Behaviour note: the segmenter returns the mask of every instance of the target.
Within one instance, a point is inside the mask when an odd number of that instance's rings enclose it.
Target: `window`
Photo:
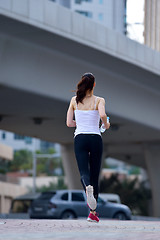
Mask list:
[[[82,0],[75,0],[76,5],[77,4],[81,4]]]
[[[105,2],[103,0],[99,0],[99,4],[103,4]]]
[[[79,202],[85,201],[83,194],[84,193],[72,193],[72,201],[81,201]]]
[[[14,139],[19,140],[24,140],[25,137],[21,135],[17,134],[14,134]]]
[[[92,18],[92,12],[82,11],[76,10],[76,12],[81,14],[87,17]]]
[[[31,144],[32,142],[32,138],[30,137],[25,137],[25,143],[27,144]]]
[[[6,139],[6,133],[4,131],[2,134],[2,139]]]
[[[68,201],[68,193],[66,193],[62,195],[61,199],[67,201]]]
[[[83,2],[92,2],[92,0],[75,0],[76,5],[77,4],[81,4]]]
[[[99,13],[98,16],[99,21],[103,21],[104,20],[103,17],[103,13]]]
[[[39,199],[48,200],[49,200],[57,193],[55,192],[42,192],[40,196],[39,195]]]

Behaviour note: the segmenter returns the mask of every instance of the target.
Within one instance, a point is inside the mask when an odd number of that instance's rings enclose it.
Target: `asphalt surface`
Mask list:
[[[55,239],[62,240],[68,240],[79,239],[84,240],[86,239],[91,240],[98,239],[105,240],[103,239],[112,240],[160,240],[160,221],[130,221],[108,220],[102,220],[98,223],[92,223],[85,220],[36,220],[10,219],[0,219],[0,240],[31,240],[36,239],[43,240],[51,240]]]

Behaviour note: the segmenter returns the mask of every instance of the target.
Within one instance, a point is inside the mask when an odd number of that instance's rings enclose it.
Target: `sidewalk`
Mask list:
[[[60,240],[70,240],[77,239],[86,240],[84,239],[91,240],[89,239],[95,240],[99,239],[103,240],[105,239],[110,240],[114,239],[115,240],[160,240],[160,222],[138,221],[124,221],[106,220],[102,220],[98,223],[92,223],[85,220],[34,220],[6,219],[0,219],[0,240],[31,240],[35,239],[42,240],[51,240],[55,239]]]

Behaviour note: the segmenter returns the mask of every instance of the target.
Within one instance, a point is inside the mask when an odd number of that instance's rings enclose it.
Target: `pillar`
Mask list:
[[[74,148],[73,144],[63,144],[65,145],[61,145],[61,152],[63,164],[64,169],[67,180],[69,190],[70,189],[82,189],[82,185],[81,184],[79,171],[77,165],[76,158],[75,160]]]
[[[1,195],[1,202],[0,200],[1,204],[1,213],[6,213],[5,208],[5,196],[3,195]]]
[[[153,206],[153,216],[156,217],[160,217],[160,144],[154,145],[149,145],[149,144],[144,146],[145,158],[147,169],[150,180],[152,194]]]

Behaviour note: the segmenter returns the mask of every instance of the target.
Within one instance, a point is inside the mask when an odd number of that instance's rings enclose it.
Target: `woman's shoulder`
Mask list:
[[[74,109],[76,109],[76,96],[73,96],[71,99],[71,104]]]
[[[76,101],[76,96],[73,96],[71,99],[71,101]]]
[[[98,102],[102,101],[106,101],[105,100],[104,98],[99,96],[94,96],[97,98]]]
[[[97,100],[96,101],[96,110],[98,110],[98,108],[99,104],[103,104],[104,106],[105,102],[105,99],[103,97],[95,96]]]

